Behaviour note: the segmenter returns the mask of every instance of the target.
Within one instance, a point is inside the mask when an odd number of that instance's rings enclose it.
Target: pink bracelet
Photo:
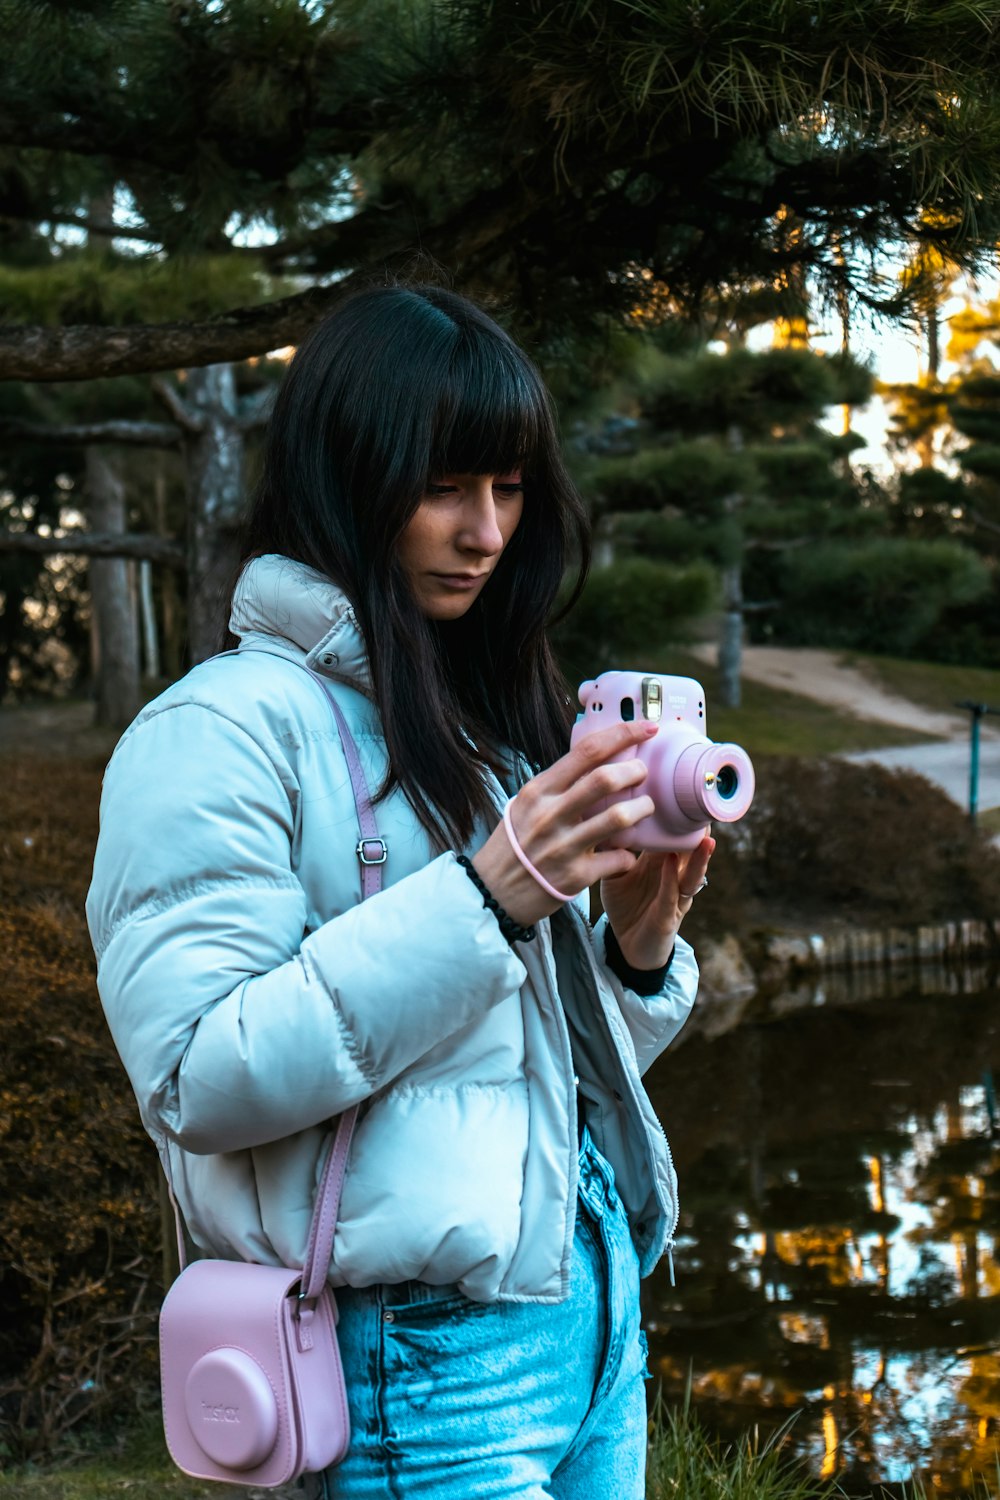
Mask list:
[[[513,799],[504,806],[503,823],[514,854],[525,869],[544,890],[555,899],[561,902],[569,902],[573,897],[557,890],[537,869],[523,850],[513,829],[510,811]]]

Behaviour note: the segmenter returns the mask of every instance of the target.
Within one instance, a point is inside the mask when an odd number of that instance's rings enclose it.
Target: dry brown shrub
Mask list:
[[[966,814],[943,791],[916,773],[828,758],[769,757],[757,765],[758,785],[753,807],[742,823],[716,829],[720,845],[713,863],[711,888],[697,904],[684,932],[715,936],[721,931],[745,931],[761,924],[821,931],[848,924],[864,928],[908,927],[971,918],[993,921],[1000,913],[1000,850],[972,827]]]
[[[96,837],[100,764],[6,758],[0,761],[0,1194],[0,1444],[13,1459],[46,1455],[82,1420],[135,1410],[156,1392],[155,1317],[159,1299],[159,1220],[155,1159],[101,1013],[83,907]]]

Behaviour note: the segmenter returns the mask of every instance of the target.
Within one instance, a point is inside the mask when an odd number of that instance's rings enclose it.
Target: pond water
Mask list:
[[[787,1443],[855,1496],[918,1474],[940,1495],[962,1495],[984,1474],[997,1492],[1000,1424],[1000,997],[995,974],[923,967],[907,973],[871,974],[735,1004],[707,1003],[646,1081],[670,1139],[682,1188],[674,1289],[663,1265],[643,1287],[652,1369],[670,1400],[682,1400],[689,1381],[694,1405],[709,1428],[730,1438],[757,1427],[764,1438],[793,1417]]]

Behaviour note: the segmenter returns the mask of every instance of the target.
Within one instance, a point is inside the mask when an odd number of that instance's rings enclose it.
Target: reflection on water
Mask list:
[[[818,1471],[853,1492],[919,1474],[943,1495],[971,1489],[976,1473],[996,1479],[1000,1429],[1000,1128],[994,1078],[1000,1078],[1000,994],[984,974],[923,970],[904,975],[867,974],[861,983],[826,979],[824,988],[745,1002],[739,1014],[706,1013],[654,1068],[649,1089],[667,1127],[679,1171],[683,1211],[676,1254],[677,1288],[660,1272],[644,1285],[652,1365],[669,1397],[680,1398],[690,1378],[695,1403],[710,1426],[728,1433],[774,1429],[796,1412],[791,1438]]]

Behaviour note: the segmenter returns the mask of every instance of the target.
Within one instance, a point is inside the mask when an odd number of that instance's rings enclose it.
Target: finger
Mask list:
[[[564,809],[574,821],[585,816],[599,802],[608,797],[616,796],[640,785],[648,776],[648,768],[643,761],[635,759],[605,763],[589,772],[573,785],[559,795],[558,805],[561,813]]]
[[[571,839],[578,842],[581,849],[592,848],[605,843],[611,837],[628,831],[641,821],[654,813],[655,805],[652,798],[647,795],[640,795],[614,804],[588,818],[582,819],[574,824],[570,833]]]
[[[596,872],[590,863],[596,854],[613,856],[616,873],[624,873],[634,866],[637,856],[626,848],[602,848],[613,835],[629,829],[653,811],[652,798],[644,796],[618,803],[589,819],[573,818],[542,829],[535,825],[530,835],[531,857],[562,890],[574,890],[594,883],[606,874],[605,864]],[[515,830],[523,847],[520,830]],[[559,799],[561,809],[566,799]]]
[[[545,789],[559,792],[573,785],[588,773],[614,756],[635,747],[656,734],[658,726],[645,720],[623,721],[609,727],[584,735],[570,751],[537,777],[532,784],[545,783]]]
[[[705,877],[717,842],[710,837],[706,837],[701,842],[688,856],[682,868],[685,874],[690,873],[699,881]]]
[[[697,895],[707,881],[707,871],[715,845],[715,840],[706,837],[691,853],[678,870],[678,896],[689,901]]]

